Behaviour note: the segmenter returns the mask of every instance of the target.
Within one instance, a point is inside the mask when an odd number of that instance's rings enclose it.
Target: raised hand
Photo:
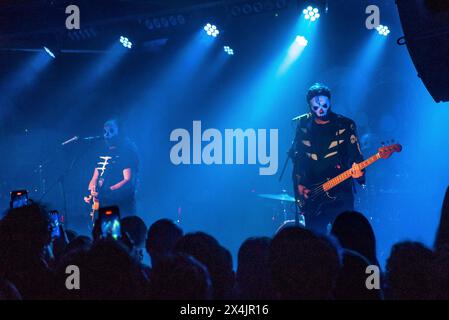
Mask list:
[[[306,187],[302,185],[298,185],[298,191],[301,196],[302,196],[306,199],[310,198],[309,197],[310,190],[306,188]]]
[[[90,204],[92,200],[92,195],[88,196],[86,196],[83,198],[85,203]]]
[[[353,163],[351,170],[351,174],[353,178],[357,179],[363,176],[364,174],[365,173],[361,170],[359,165],[355,163]]]

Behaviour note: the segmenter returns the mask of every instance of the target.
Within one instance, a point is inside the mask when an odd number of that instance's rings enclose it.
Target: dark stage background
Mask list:
[[[239,245],[249,236],[271,235],[282,221],[282,207],[275,201],[257,197],[263,193],[279,193],[285,190],[292,195],[289,166],[282,182],[277,181],[294,131],[293,117],[306,112],[305,93],[311,84],[318,81],[328,84],[333,92],[334,111],[356,120],[365,157],[374,154],[381,143],[393,139],[404,146],[403,152],[369,167],[367,174],[368,190],[358,190],[356,208],[371,218],[378,240],[378,254],[383,265],[392,244],[400,240],[413,239],[432,245],[444,191],[449,179],[448,104],[435,104],[418,77],[406,48],[396,45],[396,39],[403,35],[394,1],[329,0],[329,9],[310,30],[299,23],[302,7],[295,1],[287,1],[286,8],[249,15],[233,16],[225,2],[183,11],[186,2],[172,3],[159,1],[159,10],[181,11],[186,17],[186,24],[156,31],[123,21],[97,26],[97,36],[87,41],[50,41],[57,53],[54,60],[43,52],[0,50],[0,161],[1,203],[7,208],[10,189],[27,188],[34,199],[43,198],[49,207],[64,210],[63,192],[65,188],[68,227],[86,233],[89,208],[82,202],[93,167],[93,152],[98,142],[76,142],[62,147],[61,142],[75,135],[84,136],[102,135],[102,122],[113,116],[123,119],[128,136],[138,145],[141,161],[140,184],[138,192],[138,211],[148,225],[162,217],[178,220],[186,232],[199,230],[211,233],[236,256]],[[170,161],[170,132],[178,127],[192,131],[193,120],[201,120],[203,128],[254,128],[279,129],[279,168],[276,176],[259,176],[259,165],[203,165],[175,166]],[[377,4],[381,9],[381,20],[393,31],[387,38],[365,28],[365,9],[368,4]],[[284,70],[281,66],[296,35],[307,33],[309,42],[300,57]],[[29,24],[40,11],[29,9],[28,15],[14,20],[3,13],[3,23]],[[48,38],[34,34],[29,41],[21,39],[20,48],[40,48]],[[215,23],[222,32],[216,39],[205,36],[202,28],[206,22]],[[121,50],[118,38],[124,34],[136,42],[136,50]],[[94,21],[92,10],[106,10],[107,6],[80,5],[82,15]],[[19,47],[3,36],[0,42],[2,48]],[[236,53],[230,57],[223,52],[223,45],[230,45]],[[85,50],[77,53],[57,52],[64,48]],[[147,40],[151,42],[150,50],[139,50]],[[62,10],[61,26],[66,18]]]

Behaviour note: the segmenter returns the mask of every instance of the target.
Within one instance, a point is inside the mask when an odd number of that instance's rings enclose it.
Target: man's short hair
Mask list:
[[[309,103],[311,99],[317,96],[325,96],[331,99],[331,93],[330,89],[326,86],[320,83],[316,83],[310,87],[307,93],[306,99],[307,101],[307,103]]]

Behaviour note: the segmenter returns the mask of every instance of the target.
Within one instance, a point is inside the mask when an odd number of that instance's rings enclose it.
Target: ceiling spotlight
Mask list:
[[[216,26],[209,23],[207,23],[204,28],[204,29],[209,36],[216,37],[219,33],[219,31]]]
[[[55,56],[53,52],[48,48],[44,46],[44,50],[54,59],[55,59]]]
[[[132,43],[127,37],[121,36],[120,39],[120,41],[125,48],[131,49],[132,47]]]
[[[376,29],[380,35],[382,35],[386,37],[390,32],[389,28],[387,26],[379,25]]]
[[[320,16],[319,9],[311,6],[309,6],[303,10],[303,13],[304,17],[306,20],[315,21],[320,18]]]
[[[308,45],[308,40],[303,36],[298,35],[295,40],[296,43],[298,43],[298,45],[305,47]]]
[[[229,55],[234,55],[234,50],[228,46],[224,46],[224,51]]]

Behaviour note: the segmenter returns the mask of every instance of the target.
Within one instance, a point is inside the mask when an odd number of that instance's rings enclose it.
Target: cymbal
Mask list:
[[[270,199],[274,200],[290,202],[295,202],[295,198],[285,193],[281,193],[283,194],[259,194],[258,196],[262,198]]]

